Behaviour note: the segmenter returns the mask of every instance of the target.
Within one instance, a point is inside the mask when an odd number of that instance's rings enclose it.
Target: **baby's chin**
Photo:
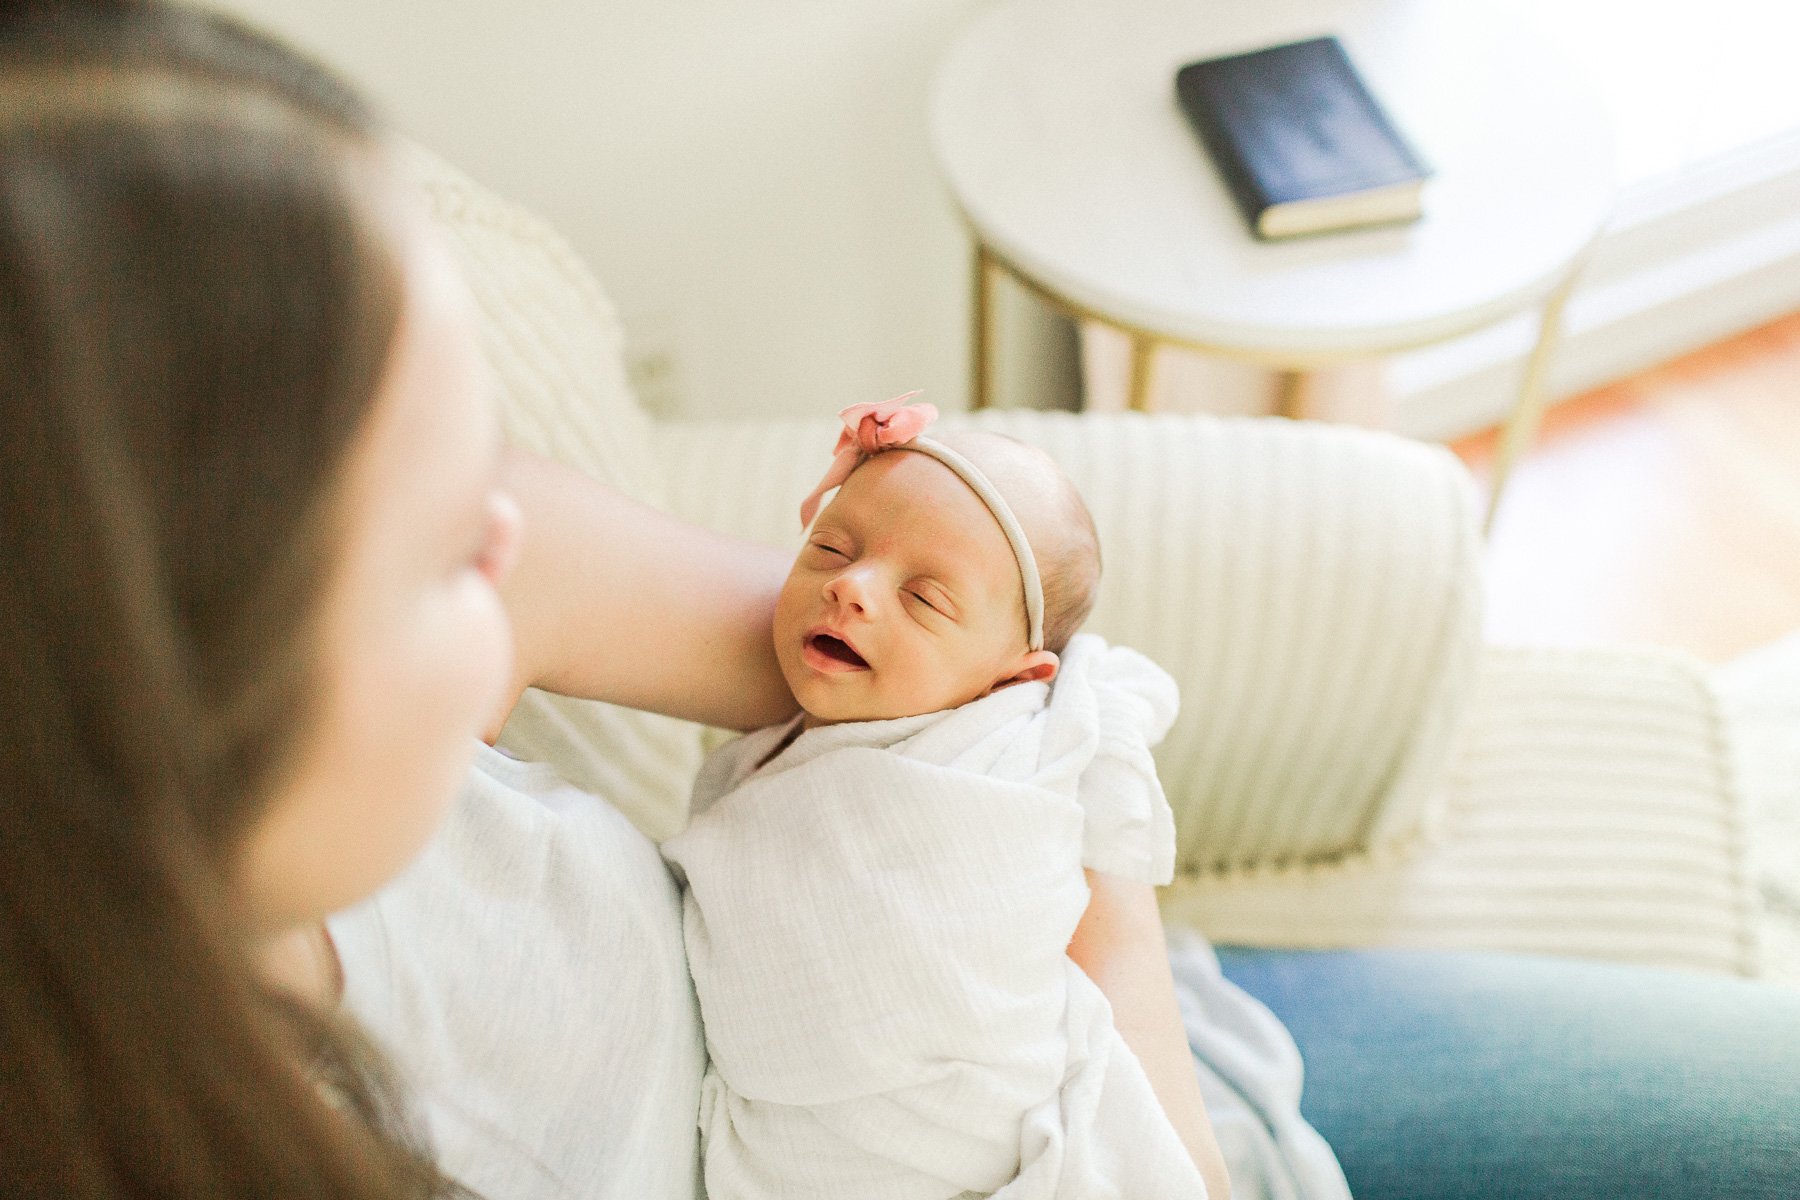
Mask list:
[[[784,678],[803,711],[803,727],[808,728],[851,722],[890,719],[884,712],[878,697],[870,696],[864,689],[851,686],[849,676],[821,678],[796,657],[783,654],[778,656]],[[867,680],[868,672],[858,672],[858,676]]]
[[[915,714],[900,712],[888,712],[883,706],[854,701],[847,697],[818,694],[826,689],[796,688],[795,691],[801,702],[803,727],[808,729],[843,723],[885,720]]]
[[[811,681],[799,687],[791,677],[788,681],[803,709],[803,726],[808,729],[833,724],[892,720],[950,710],[979,698],[983,691],[972,689],[964,699],[953,695],[914,699],[910,701],[879,697],[846,695],[827,687],[819,687]]]
[[[822,686],[802,668],[792,668],[784,658],[781,663],[783,675],[791,691],[800,703],[803,728],[812,728],[862,719],[852,713],[844,698],[831,695],[830,690]]]

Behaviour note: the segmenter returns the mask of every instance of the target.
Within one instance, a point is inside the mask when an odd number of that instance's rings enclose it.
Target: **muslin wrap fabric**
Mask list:
[[[1173,874],[1174,825],[1149,752],[1176,716],[1175,682],[1141,654],[1080,634],[1067,645],[1054,685],[1018,684],[946,713],[808,729],[765,764],[793,726],[761,730],[715,752],[696,781],[692,824],[662,847],[684,885],[684,934],[711,1057],[699,1112],[711,1200],[818,1197],[920,1200],[991,1194],[1017,1199],[1204,1197],[1206,1188],[1113,1023],[1107,1000],[1064,951],[1089,899],[1082,867],[1161,884]]]

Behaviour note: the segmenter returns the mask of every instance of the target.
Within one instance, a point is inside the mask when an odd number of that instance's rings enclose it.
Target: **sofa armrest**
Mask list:
[[[1478,541],[1468,478],[1448,452],[1380,433],[1275,420],[1010,412],[982,414],[971,422],[1040,446],[1057,458],[1086,497],[1100,532],[1106,573],[1089,629],[1145,652],[1174,675],[1183,689],[1183,711],[1157,755],[1178,824],[1177,872],[1191,876],[1264,865],[1341,859],[1395,844],[1421,829],[1474,681],[1479,645]],[[828,464],[835,422],[670,423],[654,433],[673,511],[711,527],[779,545],[799,545],[798,505]]]

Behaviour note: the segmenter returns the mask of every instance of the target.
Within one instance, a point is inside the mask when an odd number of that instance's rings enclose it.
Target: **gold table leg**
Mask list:
[[[1280,369],[1275,372],[1275,392],[1274,415],[1294,420],[1305,419],[1307,406],[1307,377],[1305,372],[1295,369]]]
[[[1145,333],[1127,330],[1131,343],[1130,376],[1128,386],[1128,410],[1147,414],[1153,407],[1154,368],[1157,345],[1156,339]]]
[[[1538,339],[1527,362],[1514,408],[1502,431],[1494,462],[1488,505],[1483,527],[1484,535],[1491,531],[1503,491],[1518,460],[1534,441],[1548,403],[1548,372],[1563,333],[1562,313],[1584,263],[1578,262],[1565,279],[1547,299],[1542,310]]]
[[[971,329],[970,364],[971,375],[970,392],[970,409],[977,410],[988,407],[991,402],[990,388],[991,384],[992,258],[986,246],[977,237],[972,266]]]

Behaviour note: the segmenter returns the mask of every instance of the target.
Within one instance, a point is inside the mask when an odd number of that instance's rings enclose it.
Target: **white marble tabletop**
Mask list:
[[[1604,109],[1571,67],[1494,0],[1004,0],[975,19],[942,62],[931,100],[932,134],[939,163],[954,197],[982,241],[1022,271],[1072,302],[1148,332],[1296,365],[1429,343],[1484,325],[1545,297],[1604,223],[1615,190],[1612,134]],[[1337,34],[1380,101],[1435,169],[1420,223],[1277,243],[1254,241],[1176,103],[1173,75],[1187,61],[1328,33]]]

